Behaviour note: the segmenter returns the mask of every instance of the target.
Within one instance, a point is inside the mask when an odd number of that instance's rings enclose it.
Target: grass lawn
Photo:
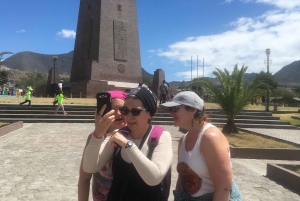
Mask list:
[[[279,165],[282,167],[297,173],[300,174],[300,166],[298,165]]]
[[[288,143],[265,137],[240,131],[240,133],[238,134],[225,135],[227,139],[229,142],[229,144],[235,147],[255,148],[281,148],[296,149],[300,149],[300,145],[298,146]]]
[[[69,100],[65,99],[64,100],[64,104],[72,104],[89,105],[96,105],[96,99],[90,98],[69,98]],[[32,97],[31,99],[31,103],[32,105],[37,104],[52,104],[54,98],[48,98]],[[2,99],[0,95],[0,103],[8,103],[13,104],[22,102],[25,100],[23,97],[15,98],[17,97],[7,98],[8,97],[3,98]]]
[[[238,131],[240,132],[237,134],[231,134],[225,135],[230,145],[234,146],[235,147],[254,148],[277,148],[296,149],[300,149],[300,145],[295,145],[287,142],[283,142],[279,140],[273,139],[269,137],[265,137],[258,135],[242,131]],[[221,130],[222,130],[222,127],[217,127]]]
[[[0,128],[4,126],[10,124],[8,123],[0,122]]]
[[[273,116],[278,117],[280,117],[280,120],[289,122],[292,125],[300,127],[300,120],[298,119],[294,119],[290,117],[293,116],[300,116],[300,113],[290,113],[286,114],[273,114]]]

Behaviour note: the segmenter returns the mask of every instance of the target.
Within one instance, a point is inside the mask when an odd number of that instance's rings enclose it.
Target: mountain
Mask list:
[[[1,64],[9,68],[13,69],[17,69],[23,71],[34,71],[42,73],[48,73],[49,69],[54,66],[54,62],[53,57],[54,55],[47,55],[27,51],[23,52],[20,52],[11,56],[3,61]],[[65,54],[60,54],[56,55],[58,58],[55,63],[55,67],[59,69],[60,74],[70,74],[71,70],[73,54],[73,51],[70,52]]]
[[[53,55],[47,55],[26,51],[24,52],[20,52],[11,56],[2,62],[1,64],[11,69],[23,71],[35,71],[41,73],[48,73],[49,69],[54,66]],[[280,70],[274,74],[275,80],[281,85],[292,85],[296,83],[300,83],[300,61],[295,61],[290,64],[285,66]],[[73,55],[73,51],[65,54],[57,54],[58,58],[55,63],[56,68],[58,68],[60,73],[66,75],[70,75]],[[250,82],[254,80],[257,74],[258,73],[249,73],[251,74],[245,73],[245,81]],[[153,74],[149,73],[142,68],[142,75],[150,80],[153,80]],[[184,82],[180,83],[174,82],[178,85],[184,85],[189,82]],[[212,81],[218,81],[214,78],[212,78]]]
[[[153,75],[149,73],[142,68],[142,75],[143,77],[147,77],[148,79],[152,81],[153,79]]]
[[[295,61],[290,64],[285,66],[280,70],[276,73],[274,75],[275,80],[282,85],[293,85],[300,82],[300,59],[299,61]]]
[[[51,55],[47,55],[26,51],[24,52],[20,52],[11,56],[3,61],[1,64],[11,69],[13,69],[23,71],[34,71],[42,73],[48,73],[48,72],[54,65],[53,56],[57,56],[58,58],[55,63],[55,67],[58,69],[60,74],[69,75],[71,74],[71,70],[73,54],[73,51],[70,52],[65,54]],[[153,79],[153,75],[149,73],[142,68],[142,76],[144,76],[150,79],[151,80]]]

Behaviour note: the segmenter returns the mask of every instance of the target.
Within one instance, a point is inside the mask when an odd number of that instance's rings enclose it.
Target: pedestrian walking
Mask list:
[[[65,115],[68,113],[66,112],[65,112],[63,104],[63,99],[67,99],[68,100],[65,96],[64,98],[63,91],[62,93],[61,89],[54,100],[54,102],[57,100],[58,105],[54,114],[57,115],[58,115],[57,113],[60,108],[62,108],[63,114]]]
[[[28,102],[28,107],[32,106],[31,105],[31,94],[33,90],[31,87],[29,87],[25,95],[25,101],[20,103],[20,105],[22,105]]]

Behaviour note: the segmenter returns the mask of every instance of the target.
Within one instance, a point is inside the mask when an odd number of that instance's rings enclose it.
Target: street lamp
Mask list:
[[[55,76],[55,63],[58,58],[57,56],[53,56],[54,66],[54,82],[52,83],[56,83]]]
[[[269,71],[270,63],[271,60],[269,59],[270,55],[271,52],[269,48],[267,50],[266,48],[267,61],[266,59],[265,63],[267,67],[267,75],[269,75]],[[267,97],[267,102],[265,111],[268,112],[269,112],[269,91],[270,85],[269,87],[269,82],[268,80],[268,84]]]

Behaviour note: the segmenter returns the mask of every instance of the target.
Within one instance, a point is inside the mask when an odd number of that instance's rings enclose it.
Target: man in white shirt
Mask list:
[[[58,84],[59,89],[62,91],[62,80],[60,80],[60,82]]]

